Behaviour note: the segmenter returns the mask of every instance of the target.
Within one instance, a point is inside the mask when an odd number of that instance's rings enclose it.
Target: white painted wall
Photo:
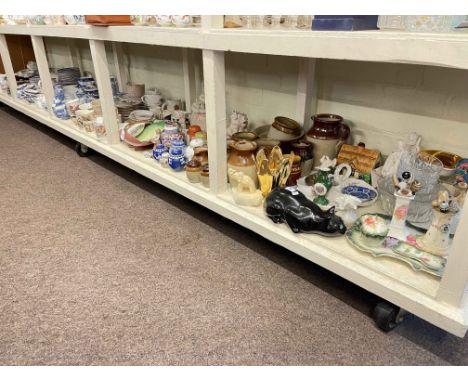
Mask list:
[[[413,65],[331,60],[318,60],[317,71],[319,89],[317,111],[335,113],[343,116],[351,123],[353,144],[363,140],[369,148],[376,148],[385,153],[391,152],[401,137],[414,130],[422,135],[424,148],[446,149],[468,157],[468,71]],[[251,128],[271,123],[276,115],[294,116],[296,108],[295,102],[298,70],[298,59],[294,57],[257,55],[227,52],[226,57],[226,93],[227,111],[235,109],[248,113]],[[182,73],[182,51],[178,48],[125,44],[124,49],[127,54],[123,59],[129,71],[129,78],[133,81],[159,87],[168,98],[185,98]],[[46,42],[51,66],[69,65],[67,40],[47,38]],[[82,69],[93,72],[89,49],[86,41],[80,41]],[[109,54],[110,72],[114,72],[112,57],[109,44]],[[196,53],[197,62],[201,65],[201,53]]]

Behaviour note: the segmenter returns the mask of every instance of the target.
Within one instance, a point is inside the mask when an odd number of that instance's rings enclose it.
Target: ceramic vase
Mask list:
[[[166,123],[166,125],[163,130],[160,138],[162,143],[169,149],[174,141],[180,140],[182,137],[180,133],[177,125],[169,123]]]

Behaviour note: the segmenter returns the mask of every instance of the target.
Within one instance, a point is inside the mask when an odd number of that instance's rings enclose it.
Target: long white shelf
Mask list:
[[[0,94],[0,101],[107,156],[119,163],[143,175],[241,225],[319,265],[388,300],[455,335],[463,336],[468,326],[468,315],[464,307],[457,307],[437,300],[436,296],[440,283],[440,279],[424,273],[414,271],[407,265],[391,259],[374,259],[371,255],[353,249],[343,237],[333,238],[325,238],[318,235],[294,234],[284,224],[280,225],[274,224],[265,216],[262,208],[247,208],[235,204],[229,191],[216,196],[200,184],[193,184],[188,181],[184,172],[177,173],[163,168],[152,159],[144,157],[143,153],[130,148],[122,143],[110,145],[98,140],[92,135],[79,130],[69,121],[64,121],[53,118],[33,105],[29,105],[4,94]]]
[[[63,26],[49,25],[2,25],[0,28],[0,33],[49,37],[72,38],[92,40],[100,40],[147,44],[192,48],[202,48],[202,41],[200,28],[151,27],[147,26],[109,26],[109,27],[85,25],[67,25]]]
[[[464,31],[458,31],[450,33],[423,33],[379,31],[360,31],[346,32],[324,31],[278,31],[256,30],[211,29],[204,40],[203,45],[205,49],[222,50],[240,52],[331,59],[419,64],[468,69],[468,33]]]
[[[462,30],[449,33],[428,33],[377,31],[355,31],[351,32],[286,30],[282,31],[270,30],[183,28],[137,26],[116,26],[104,27],[84,25],[49,26],[25,25],[2,25],[0,29],[0,33],[53,37],[103,40],[225,51],[331,59],[420,64],[468,69],[468,31]]]

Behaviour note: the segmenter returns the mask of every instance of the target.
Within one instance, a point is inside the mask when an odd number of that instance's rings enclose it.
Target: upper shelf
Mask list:
[[[109,26],[109,27],[85,25],[67,25],[63,26],[55,25],[4,25],[0,27],[0,33],[7,34],[13,34],[32,35],[48,37],[55,37],[70,38],[103,40],[168,46],[194,48],[202,48],[202,40],[199,28],[182,28],[160,27],[138,26]]]
[[[10,26],[0,26],[0,33],[103,40],[225,51],[318,58],[383,62],[406,63],[468,69],[468,31],[463,30],[449,33],[425,33],[378,31],[337,32],[331,31],[288,31],[233,29],[221,29],[179,28],[136,26],[115,26],[105,27],[84,25],[68,26],[31,26],[14,25]]]
[[[428,33],[373,31],[336,32],[328,31],[285,31],[251,30],[212,29],[204,42],[204,47],[207,49],[266,54],[317,58],[404,63],[441,66],[468,69],[468,33],[463,31],[448,33]]]

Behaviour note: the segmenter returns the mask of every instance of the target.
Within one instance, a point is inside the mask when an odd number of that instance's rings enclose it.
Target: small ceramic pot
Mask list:
[[[153,158],[159,161],[162,154],[166,152],[168,152],[167,148],[164,144],[158,143],[160,144],[156,144],[153,149]]]
[[[292,159],[293,162],[290,174],[287,180],[286,186],[294,186],[297,184],[297,180],[301,177],[301,157],[298,155],[294,155]],[[291,154],[288,155],[291,156]],[[287,157],[287,155],[284,156]]]
[[[204,165],[200,173],[200,178],[203,185],[204,186],[208,188],[209,188],[209,167],[208,165]]]
[[[186,168],[186,173],[188,180],[192,183],[197,183],[201,182],[201,177],[200,173],[201,173],[202,166],[200,162],[196,160],[192,160],[187,163]]]
[[[194,147],[194,154],[193,159],[197,160],[198,161],[203,165],[208,163],[208,148],[203,146],[201,147]]]
[[[307,141],[301,141],[297,142],[290,143],[295,154],[301,156],[301,177],[308,176],[312,170],[313,162],[313,151],[312,144]]]
[[[184,169],[186,164],[185,155],[185,143],[181,140],[173,141],[171,147],[169,151],[169,159],[168,163],[171,168],[176,171],[180,171]]]

